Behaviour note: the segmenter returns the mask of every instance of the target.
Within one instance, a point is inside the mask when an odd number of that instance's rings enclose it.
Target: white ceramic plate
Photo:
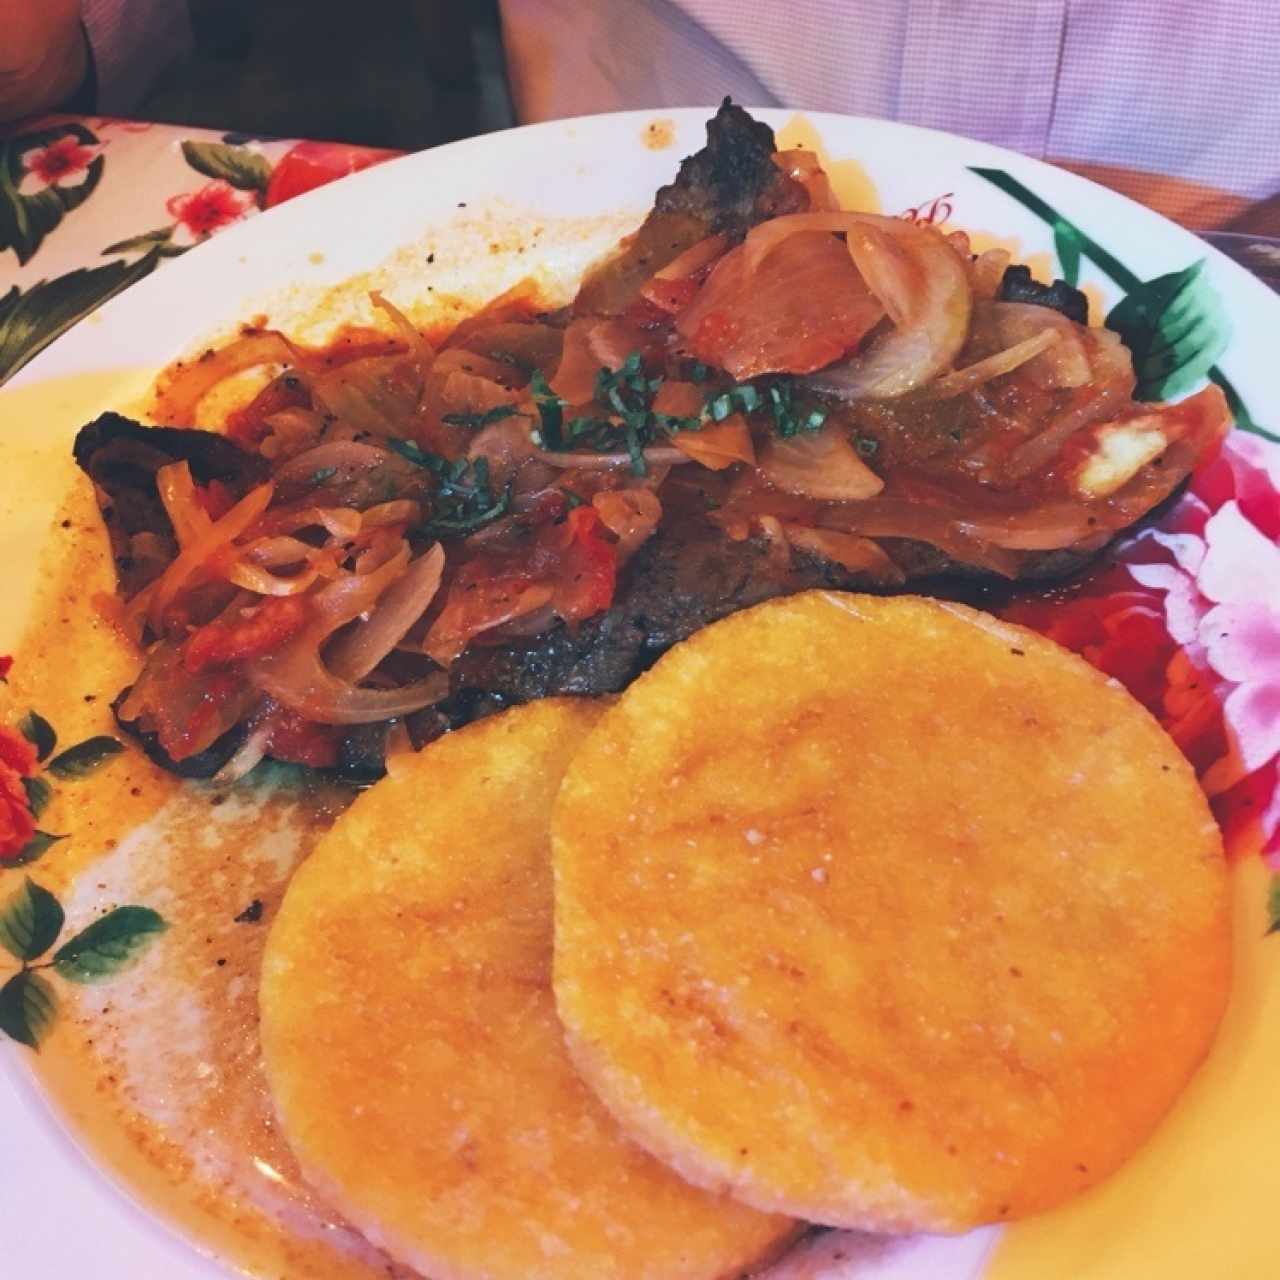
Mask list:
[[[655,188],[671,178],[677,159],[699,148],[709,109],[664,114],[633,113],[542,125],[476,139],[389,163],[322,189],[229,231],[118,297],[34,360],[0,395],[0,420],[10,461],[0,477],[0,551],[13,569],[0,636],[0,653],[15,642],[53,494],[66,482],[68,446],[76,427],[108,400],[126,398],[166,362],[248,317],[265,312],[273,323],[359,314],[367,284],[381,285],[396,302],[432,308],[446,294],[477,302],[535,268],[562,285],[644,213]],[[841,117],[759,112],[789,143],[821,141],[842,195],[886,212],[949,216],[952,225],[987,233],[1043,272],[1056,272],[1053,213],[1085,236],[1080,279],[1102,314],[1131,286],[1208,258],[1204,277],[1222,300],[1232,337],[1216,363],[1258,422],[1280,425],[1280,381],[1275,374],[1280,301],[1243,271],[1187,233],[1128,200],[1064,172],[993,147],[911,127]],[[1137,1183],[1137,1189],[1167,1186],[1135,1219],[1136,1191],[1105,1219],[1126,1242],[1108,1255],[1107,1233],[1097,1237],[1088,1270],[1063,1270],[1048,1261],[1060,1245],[1046,1226],[1039,1270],[1002,1270],[998,1253],[990,1275],[1156,1275],[1193,1273],[1196,1236],[1182,1219],[1205,1215],[1194,1231],[1216,1241],[1208,1274],[1262,1277],[1246,1260],[1267,1256],[1253,1246],[1269,1228],[1259,1198],[1278,1130],[1274,1106],[1249,1116],[1250,1135],[1234,1135],[1226,1186],[1221,1157],[1203,1158],[1189,1136],[1200,1122],[1222,1124],[1265,1079],[1263,1006],[1275,1007],[1276,965],[1268,952],[1252,967],[1246,1008],[1234,1007],[1218,1055],[1231,1059],[1173,1119],[1157,1139],[1168,1176]],[[0,1220],[5,1223],[2,1274],[24,1279],[92,1274],[104,1280],[211,1280],[225,1268],[154,1222],[97,1172],[39,1096],[26,1050],[0,1043]],[[941,1276],[947,1268],[926,1247],[857,1274]],[[1134,1232],[1150,1241],[1145,1269],[1120,1271]],[[1003,171],[1033,197],[1021,200],[970,167]],[[985,1242],[964,1261],[946,1274],[980,1274]],[[18,884],[17,873],[0,870],[0,895]],[[1262,895],[1256,864],[1244,876],[1254,897]],[[1059,249],[1082,243],[1059,225]],[[358,287],[337,287],[366,272]]]

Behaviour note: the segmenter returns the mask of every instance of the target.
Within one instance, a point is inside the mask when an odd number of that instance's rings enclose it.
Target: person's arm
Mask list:
[[[0,0],[0,112],[0,123],[53,108],[73,97],[88,72],[88,51],[77,0]]]

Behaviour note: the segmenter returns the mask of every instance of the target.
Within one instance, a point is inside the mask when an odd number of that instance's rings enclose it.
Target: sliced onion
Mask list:
[[[249,562],[270,568],[288,565],[304,563],[315,553],[315,548],[297,538],[285,535],[261,537],[245,548],[244,557]]]
[[[837,211],[840,207],[839,202],[833,191],[828,177],[816,153],[803,148],[794,148],[774,153],[771,160],[784,174],[804,187],[809,196],[810,210],[815,211]]]
[[[159,634],[164,612],[193,575],[216,553],[232,545],[259,517],[270,503],[274,490],[270,482],[253,489],[218,520],[210,523],[209,528],[188,544],[154,585],[154,591],[149,604],[147,614],[152,630]]]
[[[728,236],[723,233],[717,233],[695,243],[655,273],[653,279],[666,281],[683,279],[693,275],[708,266],[728,248]]]
[[[199,502],[188,462],[184,460],[162,466],[155,472],[157,490],[174,531],[180,548],[187,545],[208,531],[212,520]]]
[[[805,551],[836,564],[854,573],[865,574],[879,585],[900,585],[906,581],[905,574],[880,546],[869,538],[840,531],[815,528],[792,522],[782,522],[781,527],[792,547]]]
[[[320,576],[318,570],[311,568],[292,576],[277,575],[260,566],[241,561],[231,566],[226,572],[227,579],[236,585],[261,595],[274,596],[287,596],[301,594],[314,584]]]
[[[434,349],[405,313],[387,299],[377,290],[371,290],[369,296],[371,303],[386,314],[393,322],[400,334],[405,340],[411,353],[417,358],[424,368],[432,363],[435,357]]]
[[[994,248],[979,255],[968,267],[975,300],[992,300],[997,296],[1012,256],[1007,250]]]
[[[936,230],[897,219],[862,214],[843,216],[855,219],[847,238],[848,248],[866,283],[894,321],[895,328],[846,361],[812,375],[807,381],[812,388],[846,399],[887,399],[899,396],[921,386],[951,366],[968,336],[973,297],[965,262]]]
[[[321,646],[331,633],[373,607],[384,592],[406,569],[409,557],[408,546],[402,544],[401,551],[370,574],[349,574],[321,589],[313,598],[316,621],[288,642],[281,650],[249,663],[247,670],[253,684],[281,704],[310,720],[331,724],[359,724],[397,717],[442,699],[448,692],[448,676],[440,671],[402,688],[387,690],[363,689],[329,671],[321,657]]]
[[[662,504],[656,494],[644,487],[618,490],[602,490],[593,496],[592,505],[604,526],[618,538],[617,551],[620,564],[624,562],[655,532],[662,517]]]
[[[415,358],[402,355],[372,356],[351,360],[310,378],[310,389],[315,405],[350,429],[378,436],[406,436],[412,434],[410,426],[420,404],[425,384],[426,372]]]
[[[611,468],[628,466],[633,462],[629,453],[558,452],[539,450],[534,455],[538,460],[558,469],[606,470]],[[689,463],[694,460],[675,447],[654,446],[643,450],[643,458],[648,466],[671,466]]]
[[[1051,329],[1043,329],[1037,334],[972,364],[943,376],[926,385],[923,392],[929,399],[946,399],[965,393],[995,378],[1011,372],[1056,344],[1059,336]]]
[[[757,471],[771,485],[788,493],[820,501],[858,501],[873,497],[883,491],[884,483],[860,458],[845,434],[837,428],[829,427],[816,432],[806,433],[787,439],[773,439],[765,447]]]
[[[754,442],[747,421],[742,414],[734,413],[717,423],[710,423],[696,431],[680,431],[671,436],[674,447],[709,469],[718,471],[740,462],[753,466],[756,461]]]
[[[157,419],[164,424],[190,426],[195,424],[199,405],[215,385],[227,378],[251,368],[266,365],[304,367],[306,362],[296,347],[281,333],[275,330],[263,330],[247,334],[219,349],[211,349],[196,359],[183,363],[159,392],[157,399]]]
[[[444,548],[437,542],[424,554],[411,562],[401,577],[388,588],[366,621],[356,623],[329,648],[325,662],[330,671],[340,679],[359,681],[369,674],[399,643],[429,607],[439,588],[445,562]]]
[[[360,528],[375,528],[394,524],[413,523],[418,519],[420,512],[419,504],[411,499],[395,499],[369,508],[362,513],[358,512],[352,513],[360,517]]]
[[[296,456],[276,471],[274,479],[283,486],[309,481],[315,472],[333,467],[338,470],[361,472],[386,463],[394,456],[387,450],[365,443],[348,440],[323,444]]]
[[[307,448],[313,448],[324,432],[325,422],[322,415],[313,410],[295,406],[280,410],[267,416],[263,421],[270,431],[257,448],[265,458],[280,461]]]
[[[1051,308],[1031,304],[1004,302],[996,302],[989,305],[989,314],[994,321],[1002,343],[1017,343],[1048,330],[1057,334],[1059,339],[1050,353],[1028,370],[1038,385],[1049,389],[1078,387],[1088,384],[1094,377],[1086,341],[1091,335],[1089,330]]]
[[[217,785],[225,785],[238,781],[244,777],[265,758],[273,727],[269,712],[251,731],[240,747],[213,777],[211,781]]]

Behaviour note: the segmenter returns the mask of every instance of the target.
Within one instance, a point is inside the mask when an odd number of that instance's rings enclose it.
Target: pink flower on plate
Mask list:
[[[1140,534],[1122,554],[1130,574],[1139,585],[1164,593],[1165,626],[1191,666],[1210,680],[1226,731],[1225,751],[1201,771],[1201,782],[1217,808],[1237,809],[1244,803],[1255,812],[1226,815],[1252,823],[1267,855],[1280,864],[1280,796],[1275,787],[1280,771],[1280,631],[1280,451],[1253,437],[1232,436],[1219,459],[1198,476],[1192,490],[1159,528]],[[1151,560],[1144,554],[1157,548],[1159,559]]]
[[[173,196],[166,203],[166,210],[177,222],[173,239],[175,243],[192,243],[201,240],[257,210],[253,194],[240,192],[223,180],[215,178],[197,191]]]
[[[102,145],[90,145],[80,142],[75,136],[68,134],[41,148],[34,148],[24,153],[22,159],[25,175],[19,187],[19,195],[33,195],[53,187],[79,186],[86,180],[89,167],[102,151]]]

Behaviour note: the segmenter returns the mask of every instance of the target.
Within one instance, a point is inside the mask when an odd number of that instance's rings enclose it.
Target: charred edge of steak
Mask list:
[[[693,215],[706,225],[706,234],[725,233],[738,238],[761,220],[796,209],[805,203],[802,190],[781,172],[771,159],[778,148],[772,129],[726,98],[706,127],[707,146],[683,160],[673,183],[661,188],[656,195],[654,209],[656,213]]]
[[[1024,265],[1011,265],[1004,272],[998,296],[999,300],[1043,306],[1057,311],[1078,324],[1088,325],[1088,300],[1084,293],[1059,279],[1046,286],[1033,278],[1029,268]]]
[[[112,702],[111,708],[118,727],[137,743],[146,756],[160,767],[177,776],[189,779],[210,779],[231,759],[247,737],[247,729],[242,725],[235,726],[203,751],[176,761],[160,744],[158,735],[141,729],[138,722],[123,718],[120,709],[130,693],[132,686],[126,686]]]
[[[155,476],[160,467],[179,461],[187,461],[198,485],[218,480],[238,499],[268,478],[268,463],[218,433],[195,429],[146,426],[116,413],[105,413],[78,431],[72,452],[77,465],[92,479],[108,532],[122,592],[130,597],[147,584],[148,577],[134,566],[131,539],[139,533],[151,533],[170,540],[174,533],[158,491]]]
[[[785,175],[771,160],[777,146],[772,130],[727,99],[707,125],[707,145],[682,161],[675,180],[657,191],[653,208],[633,238],[624,248],[593,267],[585,276],[572,309],[576,315],[621,315],[634,302],[644,282],[688,248],[711,234],[723,232],[739,240],[758,222],[776,215],[808,209],[808,197],[803,187]]]

